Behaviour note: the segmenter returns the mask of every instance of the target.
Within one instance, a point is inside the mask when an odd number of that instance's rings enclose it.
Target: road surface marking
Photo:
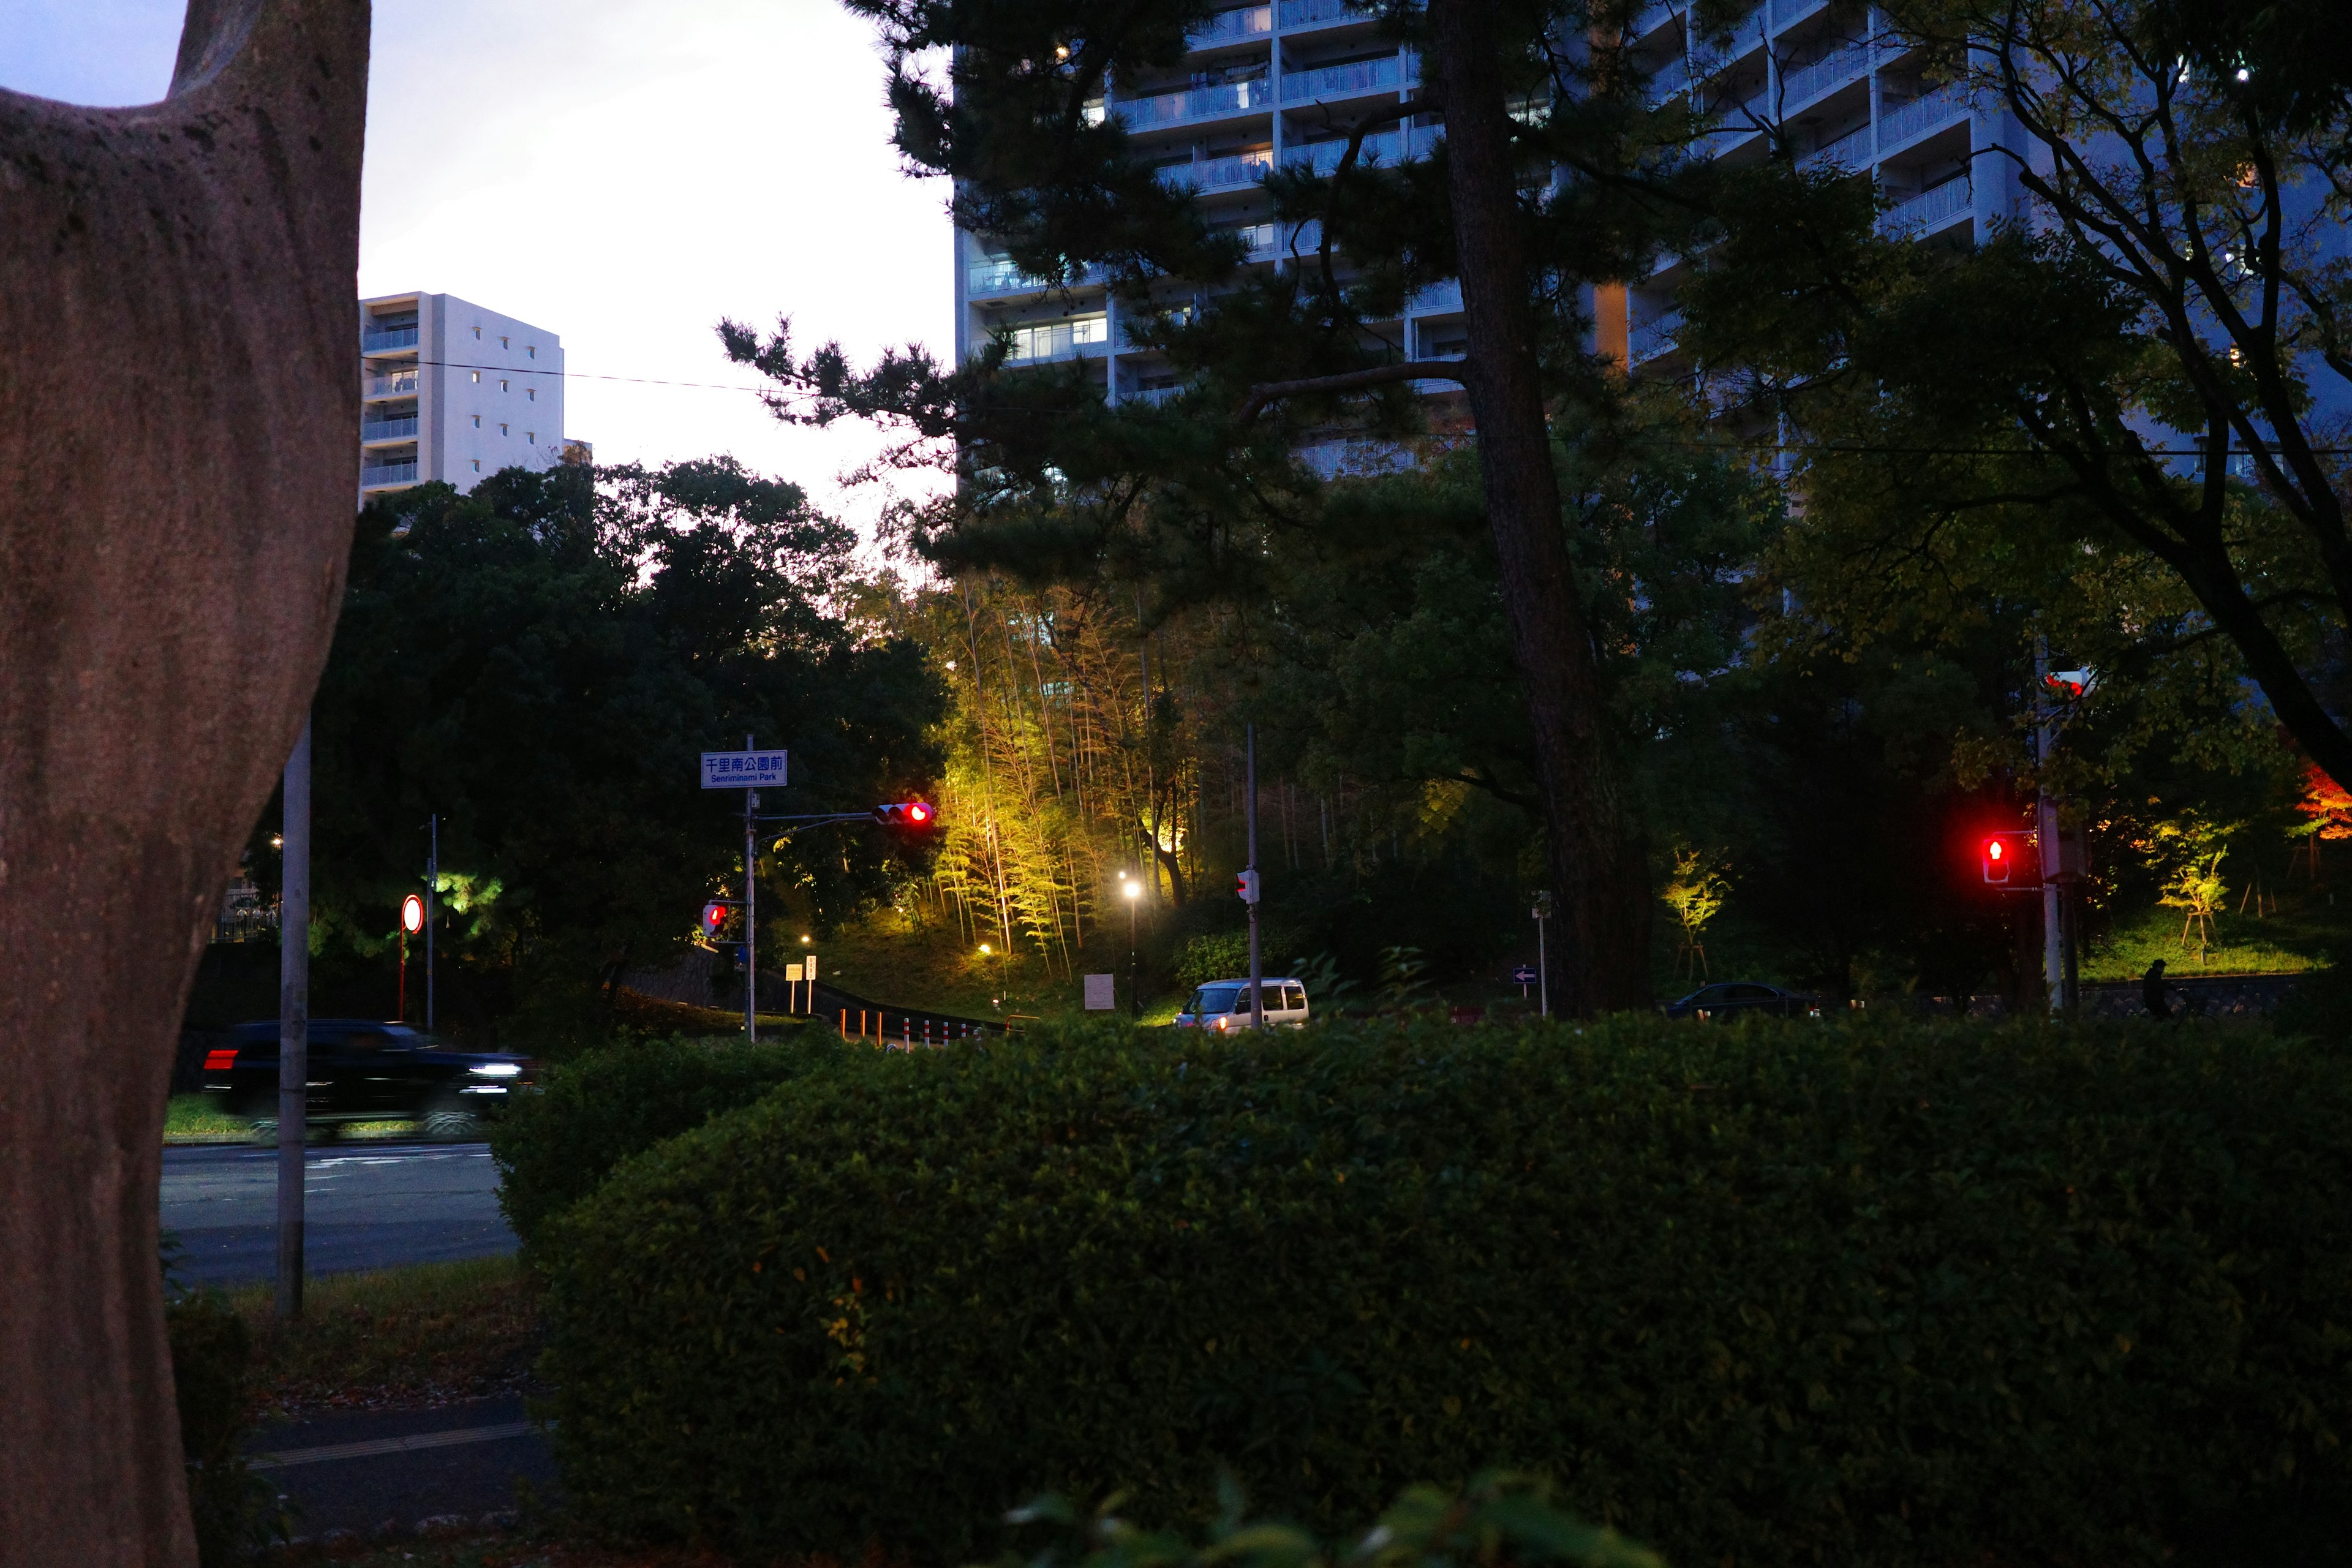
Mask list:
[[[390,1438],[263,1453],[250,1457],[249,1468],[259,1470],[507,1439],[525,1436],[538,1429],[533,1422],[523,1421],[486,1426],[451,1430]]]

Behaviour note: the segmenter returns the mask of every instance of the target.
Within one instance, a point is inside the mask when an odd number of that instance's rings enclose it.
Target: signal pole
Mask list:
[[[756,789],[745,791],[745,816],[744,887],[746,997],[745,1020],[747,1041],[756,1043],[756,826],[755,813],[760,799]],[[756,751],[754,736],[747,732],[745,750],[748,753]]]
[[[2074,968],[2065,885],[2065,862],[2057,801],[2050,787],[2049,770],[2056,750],[2056,721],[2049,700],[2050,664],[2046,639],[2037,633],[2034,654],[2034,714],[2039,780],[2036,824],[2041,867],[2045,987],[2050,1012],[2060,1015],[2072,1009],[2074,999],[2069,979]]]

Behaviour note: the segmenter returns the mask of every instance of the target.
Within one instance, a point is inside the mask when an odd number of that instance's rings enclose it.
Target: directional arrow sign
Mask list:
[[[1511,974],[1512,982],[1524,985],[1535,983],[1538,977],[1538,972],[1534,966],[1522,964],[1514,969]]]
[[[700,753],[702,789],[783,787],[787,782],[787,752],[782,750]]]

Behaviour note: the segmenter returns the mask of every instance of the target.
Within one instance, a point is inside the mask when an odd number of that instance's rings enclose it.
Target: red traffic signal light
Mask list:
[[[882,805],[876,807],[874,813],[877,821],[887,826],[926,830],[935,826],[936,810],[929,802],[915,801]]]
[[[2011,879],[2014,855],[2011,846],[2002,837],[1997,836],[1985,837],[1980,847],[1980,868],[1983,881],[1989,884],[2007,884]]]
[[[1255,869],[1244,869],[1237,874],[1236,894],[1245,903],[1255,905],[1260,901],[1260,887],[1259,873]]]
[[[715,902],[705,905],[701,918],[702,931],[706,937],[715,936],[726,920],[729,906],[721,902]]]

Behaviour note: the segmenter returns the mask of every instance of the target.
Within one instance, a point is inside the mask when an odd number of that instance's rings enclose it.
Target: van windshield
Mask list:
[[[1204,986],[1196,990],[1187,1006],[1187,1013],[1195,1017],[1227,1014],[1233,1011],[1236,999],[1246,988],[1231,984]]]

